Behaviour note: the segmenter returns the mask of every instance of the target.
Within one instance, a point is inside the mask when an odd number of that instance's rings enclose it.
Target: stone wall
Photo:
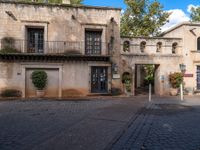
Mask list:
[[[42,4],[26,3],[6,2],[0,1],[0,40],[4,37],[12,37],[19,40],[27,40],[27,36],[26,31],[28,27],[40,27],[44,28],[44,41],[58,41],[75,42],[79,42],[83,45],[81,51],[84,55],[85,30],[102,30],[102,42],[104,45],[102,54],[107,54],[106,49],[108,43],[110,42],[111,36],[114,36],[115,50],[119,48],[119,43],[116,42],[120,39],[119,33],[120,19],[120,9],[115,9],[113,8],[101,7],[77,6],[77,7],[69,5],[60,5]]]
[[[182,38],[183,40],[183,62],[186,66],[186,74],[189,74],[189,76],[184,78],[185,86],[186,89],[189,89],[195,91],[197,88],[197,80],[196,82],[197,76],[197,66],[199,66],[200,64],[200,59],[199,54],[197,50],[197,38],[200,37],[200,28],[199,23],[191,23],[187,22],[189,23],[183,23],[179,26],[173,30],[171,30],[163,35],[165,37],[175,37]]]
[[[157,66],[157,68],[155,74],[155,93],[158,95],[169,95],[170,84],[169,83],[169,74],[173,72],[180,72],[179,66],[182,62],[183,57],[182,52],[182,39],[180,38],[160,38],[152,37],[154,38],[136,37],[130,38],[124,37],[121,41],[121,60],[123,65],[123,69],[122,73],[124,72],[128,72],[132,73],[133,82],[132,84],[133,94],[135,94],[135,83],[136,69],[136,65],[141,65],[152,64]],[[172,54],[172,47],[173,43],[177,43],[177,48],[175,54]],[[128,51],[124,51],[124,41],[129,42],[129,49]],[[146,45],[143,52],[142,50],[141,52],[141,43],[145,41]],[[162,43],[161,47],[158,52],[157,47],[159,42]]]

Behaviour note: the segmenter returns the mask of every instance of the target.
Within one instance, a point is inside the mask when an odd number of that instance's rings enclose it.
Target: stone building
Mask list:
[[[146,37],[122,37],[121,42],[121,63],[123,66],[122,72],[129,72],[132,77],[132,91],[134,95],[137,94],[137,88],[141,89],[144,85],[143,86],[144,78],[144,74],[143,65],[153,65],[155,66],[154,81],[154,93],[158,95],[168,95],[169,93],[170,86],[168,80],[168,75],[172,72],[180,72],[179,65],[182,61],[182,40],[181,38],[177,38],[171,37],[173,38],[165,37],[150,37],[152,38]],[[148,84],[147,86],[147,91],[148,89]]]
[[[132,91],[133,95],[137,94],[137,89],[141,87],[144,79],[143,65],[150,64],[155,66],[154,92],[158,95],[169,95],[171,86],[169,83],[169,74],[175,72],[181,72],[180,65],[183,64],[186,68],[184,75],[184,89],[188,94],[192,94],[199,93],[200,87],[200,57],[199,53],[200,49],[200,23],[183,22],[163,33],[158,37],[121,37],[121,63],[125,67],[123,67],[122,72],[126,72],[130,73],[133,79],[132,86]]]
[[[0,93],[6,89],[16,89],[21,91],[23,97],[35,97],[35,89],[31,80],[31,75],[34,70],[45,70],[48,75],[48,84],[45,90],[47,97],[63,97],[75,95],[108,94],[112,92],[116,93],[120,90],[124,91],[122,80],[123,75],[127,73],[132,77],[131,90],[131,94],[134,95],[144,86],[144,66],[149,64],[154,66],[154,92],[158,95],[169,95],[170,86],[168,77],[171,72],[180,72],[180,64],[186,64],[186,72],[184,76],[185,88],[193,93],[200,90],[200,58],[199,54],[200,44],[200,30],[199,23],[192,23],[188,22],[180,24],[166,32],[162,33],[160,37],[120,37],[120,21],[121,9],[105,7],[98,7],[79,5],[70,5],[68,0],[63,0],[64,4],[31,3],[0,0],[0,49],[13,49],[16,51],[4,52],[0,52]]]
[[[35,70],[45,70],[48,75],[48,84],[46,88],[46,97],[64,97],[70,95],[86,95],[96,93],[104,94],[111,93],[111,88],[119,87],[121,83],[119,78],[113,79],[111,77],[112,64],[119,64],[120,48],[120,16],[121,10],[117,8],[98,7],[64,4],[32,3],[9,1],[0,1],[0,29],[1,49],[3,49],[7,46],[18,51],[18,53],[0,53],[0,87],[1,91],[8,89],[17,89],[21,91],[23,97],[35,97],[35,89],[31,80],[31,73]]]

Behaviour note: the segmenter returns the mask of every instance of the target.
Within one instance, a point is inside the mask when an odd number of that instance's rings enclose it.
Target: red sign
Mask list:
[[[184,77],[193,77],[193,74],[184,74]]]

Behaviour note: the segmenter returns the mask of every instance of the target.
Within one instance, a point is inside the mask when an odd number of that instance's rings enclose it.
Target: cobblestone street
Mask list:
[[[189,98],[185,101],[181,102],[175,98],[153,98],[154,102],[148,103],[146,97],[136,97],[132,98],[111,98],[113,99],[104,98],[75,101],[36,100],[26,101],[0,101],[0,150],[84,150],[167,150],[200,150],[200,106],[199,97]]]
[[[4,101],[0,102],[0,150],[29,150],[33,149],[38,150],[38,149],[47,150],[77,150],[81,149],[86,150],[103,150],[107,145],[131,119],[137,111],[139,109],[145,104],[145,100],[141,99],[135,100],[132,98],[125,99],[119,98],[110,100],[98,99],[74,101],[37,100],[17,101]]]
[[[146,107],[139,111],[136,117],[123,132],[108,149],[117,150],[200,150],[200,126],[199,128],[200,120],[200,106],[197,102],[196,105],[192,105],[191,103],[185,102],[180,103],[180,101],[168,101],[165,100],[161,101],[157,101],[153,102]],[[195,104],[195,102],[192,103]]]

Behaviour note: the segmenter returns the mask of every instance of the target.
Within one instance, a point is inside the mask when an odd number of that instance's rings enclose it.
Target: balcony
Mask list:
[[[54,41],[36,42],[32,42],[24,40],[7,40],[6,42],[1,40],[0,47],[1,48],[0,52],[0,56],[5,58],[7,56],[11,57],[12,56],[16,56],[25,58],[24,56],[29,57],[25,59],[30,59],[37,56],[38,60],[40,56],[41,58],[52,57],[56,57],[62,60],[61,58],[65,59],[63,58],[69,59],[69,58],[85,60],[84,58],[91,59],[91,61],[100,60],[108,60],[107,57],[109,57],[110,53],[109,51],[108,44],[102,42],[98,45],[92,45],[86,46],[86,43],[82,41],[74,41],[76,42],[70,41]],[[88,48],[90,48],[90,51],[88,51]],[[106,58],[107,59],[102,59],[102,58]]]

